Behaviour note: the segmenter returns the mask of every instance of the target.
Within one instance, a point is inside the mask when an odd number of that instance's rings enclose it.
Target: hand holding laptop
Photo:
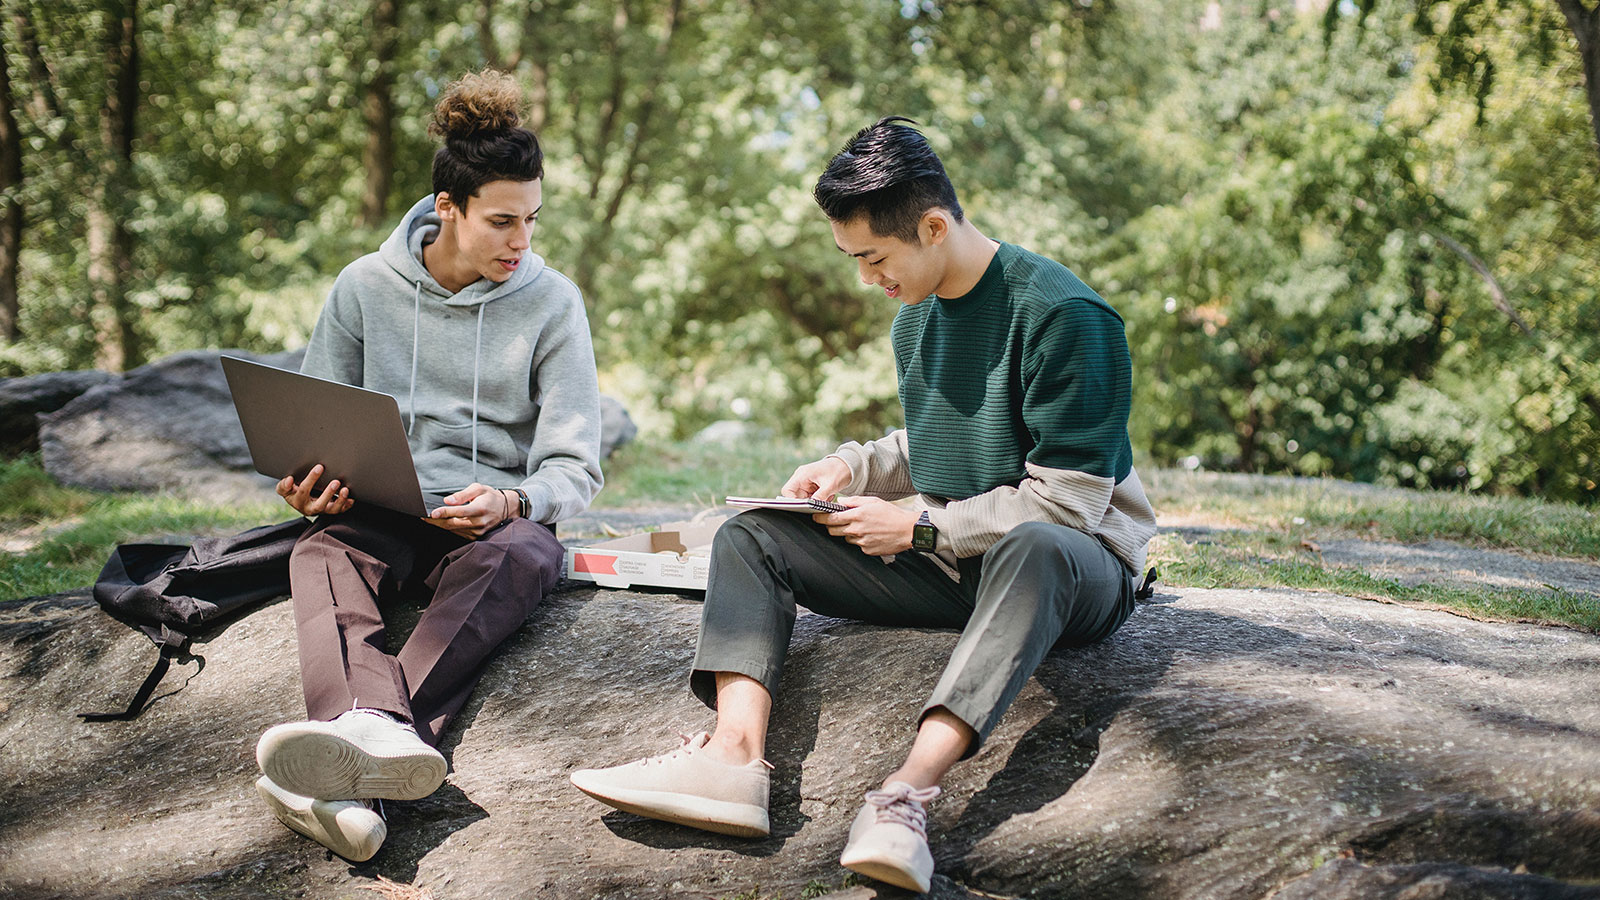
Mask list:
[[[320,494],[314,492],[315,486],[325,468],[320,464],[315,464],[305,478],[297,484],[292,475],[286,476],[276,485],[277,493],[302,515],[309,517],[322,514],[336,514],[348,511],[355,504],[348,488],[335,479],[329,482]]]
[[[442,499],[445,504],[433,510],[424,520],[431,524],[466,538],[476,539],[510,517],[516,507],[504,492],[479,483],[475,483]]]

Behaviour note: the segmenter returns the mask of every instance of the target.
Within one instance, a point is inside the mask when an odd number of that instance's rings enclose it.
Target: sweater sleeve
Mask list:
[[[304,374],[353,386],[363,386],[364,347],[361,310],[357,299],[347,283],[348,269],[336,281],[322,309],[307,346],[300,370]]]
[[[557,522],[583,511],[604,484],[600,464],[601,416],[596,367],[584,305],[574,290],[574,299],[560,328],[542,338],[530,377],[539,412],[527,463],[527,476],[519,486],[528,494],[531,507],[529,517],[537,522]]]
[[[851,481],[840,493],[849,496],[868,494],[895,500],[916,492],[911,482],[906,429],[899,429],[882,438],[863,444],[851,441],[841,445],[830,455],[842,459],[850,469]]]
[[[1022,363],[1022,421],[1034,443],[1025,466],[1027,474],[1017,485],[1003,485],[931,512],[930,518],[959,557],[979,555],[1015,526],[1032,520],[1061,524],[1092,534],[1100,531],[1117,483],[1131,472],[1131,453],[1126,430],[1131,398],[1131,364],[1120,320],[1108,310],[1087,300],[1054,304],[1030,326]]]

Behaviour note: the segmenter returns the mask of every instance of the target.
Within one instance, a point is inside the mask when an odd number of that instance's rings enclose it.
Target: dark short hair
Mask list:
[[[516,127],[475,133],[467,137],[449,139],[435,154],[432,170],[432,186],[435,193],[446,193],[454,204],[463,209],[483,185],[493,181],[504,180],[523,182],[539,179],[543,177],[542,154],[536,135],[525,129]]]
[[[484,184],[497,180],[532,181],[543,177],[542,152],[535,134],[520,127],[523,96],[520,86],[512,76],[489,69],[465,75],[448,86],[435,108],[428,132],[443,138],[443,145],[435,154],[431,177],[435,194],[445,193],[462,209]]]
[[[813,190],[814,199],[831,220],[845,224],[864,214],[874,235],[894,237],[912,244],[919,242],[918,226],[924,213],[935,207],[946,208],[959,223],[964,217],[954,189],[938,156],[918,130],[909,126],[918,123],[903,116],[887,116],[856,133],[839,153],[831,159]]]

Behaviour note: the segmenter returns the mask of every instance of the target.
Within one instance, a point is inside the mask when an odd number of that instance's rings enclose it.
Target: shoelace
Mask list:
[[[942,791],[937,785],[917,790],[903,782],[893,782],[884,789],[868,791],[865,796],[866,801],[877,808],[876,819],[878,823],[896,823],[909,828],[926,840],[926,811],[922,805],[935,799]]]
[[[652,757],[648,757],[640,760],[639,764],[645,766],[664,763],[686,753],[692,754],[696,748],[695,744],[703,736],[709,742],[709,734],[705,732],[700,732],[692,735],[678,732],[681,743],[679,747],[667,753]]]
[[[664,754],[639,760],[639,765],[644,766],[655,764],[664,764],[669,761],[677,758],[681,755],[692,754],[709,742],[710,736],[708,732],[699,732],[692,735],[681,732],[676,732],[681,741],[680,747]],[[761,765],[770,770],[775,769],[766,759],[759,759]]]

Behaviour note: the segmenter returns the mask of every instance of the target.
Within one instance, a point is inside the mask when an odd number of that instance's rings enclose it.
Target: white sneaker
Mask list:
[[[278,820],[294,831],[318,842],[340,856],[355,862],[365,862],[374,856],[381,847],[387,835],[386,823],[368,800],[319,800],[288,792],[264,775],[256,783],[257,791]]]
[[[873,879],[921,893],[929,891],[934,867],[926,836],[926,813],[923,805],[939,795],[940,789],[936,786],[918,790],[903,782],[896,781],[865,795],[866,802],[852,824],[847,843],[840,859],[841,865]]]
[[[437,750],[422,741],[413,728],[377,711],[358,709],[343,714],[331,722],[313,721],[282,724],[269,729],[258,742],[257,758],[262,771],[277,785],[293,793],[324,800],[371,798],[414,800],[428,796],[438,788],[447,774],[447,762]]]
[[[613,807],[636,814],[719,833],[745,837],[766,837],[770,832],[768,809],[771,764],[760,759],[740,767],[714,760],[702,752],[710,737],[705,732],[683,737],[683,745],[669,753],[603,769],[583,769],[570,774],[571,783],[586,794]]]

